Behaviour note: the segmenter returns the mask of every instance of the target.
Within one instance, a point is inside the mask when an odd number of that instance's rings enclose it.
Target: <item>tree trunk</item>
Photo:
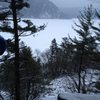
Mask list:
[[[17,23],[17,19],[16,8],[15,4],[16,6],[16,1],[14,0],[12,0],[11,4],[12,8],[13,18],[14,32],[15,44],[15,100],[21,100],[20,97],[20,81],[19,68],[19,44],[18,33],[18,29],[17,25],[18,27]]]
[[[81,91],[81,77],[82,65],[84,52],[84,44],[81,48],[80,61],[78,73],[79,81],[78,89],[78,93],[82,92]]]

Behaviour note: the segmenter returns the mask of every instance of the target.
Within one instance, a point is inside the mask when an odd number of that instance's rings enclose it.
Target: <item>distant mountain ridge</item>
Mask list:
[[[57,6],[50,1],[48,0],[29,0],[30,8],[28,9],[24,8],[26,9],[22,10],[22,12],[24,16],[25,17],[40,18],[63,18],[64,16],[63,12],[61,12]]]
[[[30,4],[30,8],[25,8],[21,11],[20,16],[23,17],[39,19],[68,19],[75,18],[80,15],[80,11],[82,11],[85,9],[82,7],[71,7],[61,8],[57,7],[54,3],[49,0],[28,0],[29,4]],[[1,3],[0,6],[0,7],[4,7],[5,5],[5,3]]]

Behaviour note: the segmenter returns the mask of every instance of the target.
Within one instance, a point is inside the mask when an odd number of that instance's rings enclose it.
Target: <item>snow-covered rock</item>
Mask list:
[[[65,94],[59,94],[59,97],[63,99],[61,100],[100,100],[100,95],[92,94],[93,95],[81,94],[76,93],[78,94],[67,93],[63,93]],[[57,99],[56,95],[55,97],[50,97],[40,99],[42,100],[57,100]]]
[[[67,93],[63,93],[65,94],[59,94],[59,97],[63,99],[61,100],[100,100],[100,95],[92,94],[93,95],[81,94],[77,94],[79,93],[75,94],[69,93],[71,94]]]

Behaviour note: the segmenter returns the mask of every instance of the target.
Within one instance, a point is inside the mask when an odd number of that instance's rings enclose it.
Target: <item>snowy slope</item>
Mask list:
[[[46,91],[40,95],[40,98],[45,98],[42,100],[50,100],[50,99],[52,100],[56,100],[58,94],[61,94],[61,97],[63,93],[66,93],[66,95],[68,94],[73,95],[71,94],[70,93],[77,93],[77,88],[76,90],[75,84],[71,77],[69,76],[62,76],[60,77],[55,79],[51,81],[49,85],[47,86],[46,87]],[[87,91],[89,92],[86,93],[90,94],[94,94],[94,92],[92,91],[98,90],[94,87],[94,83],[93,85],[92,82],[95,83],[100,77],[100,71],[96,70],[88,69],[87,71],[88,73],[86,75],[86,80],[85,78],[86,82],[86,87]],[[81,98],[81,96],[83,96],[82,98],[85,96],[87,96],[83,99],[75,99],[76,100],[88,100],[87,98],[91,97],[90,98],[93,96],[95,98],[95,95],[82,95],[80,94],[79,96],[76,94],[72,96],[74,96],[74,99],[75,97],[77,98]],[[73,77],[77,83],[78,80],[77,75],[74,75]],[[94,100],[99,100],[100,100],[100,96],[99,95],[99,99],[98,99],[98,95],[96,95],[96,97],[97,99]],[[73,99],[67,99],[70,100],[75,100]],[[90,93],[90,91],[87,90],[92,90],[91,91]],[[92,84],[91,86],[89,85]],[[48,99],[44,99],[47,98],[48,98]],[[91,100],[93,99],[88,99]]]

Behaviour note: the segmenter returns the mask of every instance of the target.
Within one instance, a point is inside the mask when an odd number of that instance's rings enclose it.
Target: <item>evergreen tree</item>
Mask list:
[[[78,91],[80,94],[82,87],[81,79],[82,77],[81,73],[83,69],[84,71],[88,65],[89,66],[91,63],[91,58],[94,52],[96,52],[96,46],[97,48],[96,40],[95,36],[94,36],[92,31],[91,30],[91,26],[93,25],[93,21],[92,21],[94,14],[92,7],[91,5],[90,7],[89,7],[83,11],[85,12],[83,14],[82,12],[78,18],[80,24],[79,25],[75,23],[75,25],[80,29],[75,29],[74,27],[74,29],[78,34],[79,35],[79,39],[76,38],[72,39],[70,38],[73,43],[76,47],[77,52],[76,53],[76,54],[74,58],[75,59],[77,60],[76,64],[79,64],[75,67],[79,66],[78,69],[78,78],[79,76]]]
[[[1,0],[0,2],[2,3],[6,3],[7,5],[8,6],[4,8],[0,8],[2,9],[0,12],[0,21],[2,21],[3,22],[0,27],[0,31],[12,33],[14,35],[15,49],[14,48],[15,52],[15,72],[14,70],[15,74],[15,100],[20,100],[20,80],[19,65],[19,36],[23,36],[21,35],[26,36],[31,35],[38,31],[41,31],[39,30],[44,29],[43,27],[45,26],[37,27],[29,20],[23,20],[21,21],[25,23],[26,24],[28,24],[24,27],[20,26],[18,23],[20,22],[20,18],[17,17],[19,16],[17,16],[20,10],[24,7],[29,7],[29,4],[24,0]],[[13,26],[12,28],[10,24],[11,20],[13,22]],[[9,16],[13,18],[10,19],[8,18]],[[25,33],[29,32],[29,34],[27,34]]]
[[[61,57],[60,59],[61,55],[60,56],[61,52],[61,51],[57,44],[56,39],[53,39],[51,43],[50,49],[50,53],[49,64],[49,70],[52,76],[55,77],[61,74],[60,71],[61,73]]]
[[[50,49],[50,53],[49,64],[49,68],[50,74],[54,77],[56,75],[54,75],[56,71],[55,72],[56,68],[55,70],[56,64],[55,66],[56,61],[56,57],[58,50],[57,52],[58,48],[58,47],[55,39],[53,39],[51,43]]]
[[[100,24],[97,25],[99,26],[96,26],[92,25],[92,27],[96,35],[96,38],[97,42],[96,40],[97,46],[97,50],[96,48],[97,52],[96,54],[95,54],[93,59],[96,63],[95,64],[95,68],[99,69],[100,70],[99,64],[100,65],[99,63],[100,59],[99,61],[100,57],[100,49],[99,51],[100,47]],[[100,12],[96,10],[95,15],[96,13],[96,17],[100,20]]]
[[[71,43],[70,39],[69,39],[65,37],[64,39],[63,37],[63,40],[61,44],[62,56],[62,65],[61,63],[63,71],[63,72],[71,74],[73,71],[73,67],[72,60],[75,53],[74,49],[75,49],[74,45]]]
[[[29,100],[27,99],[31,96],[30,95],[35,98],[36,97],[37,97],[41,90],[41,66],[39,62],[32,56],[32,52],[30,48],[24,45],[21,45],[19,55],[20,53],[19,58],[20,63],[19,61],[20,67],[19,66],[20,76],[20,94],[21,100]],[[14,69],[15,71],[14,62],[14,57],[10,57],[10,58],[6,60],[2,65],[1,63],[0,70],[1,68],[0,79],[0,87],[1,85],[0,89],[6,91],[10,93],[12,99],[14,96],[15,89],[14,82],[15,84],[14,80],[15,78]]]
[[[38,94],[37,91],[39,91],[38,86],[37,89],[33,87],[36,87],[37,84],[41,84],[39,82],[42,80],[39,80],[41,73],[40,70],[41,72],[41,66],[38,61],[35,60],[35,58],[33,58],[31,50],[29,47],[24,47],[20,52],[20,71],[21,75],[20,73],[21,81],[21,86],[22,84],[21,89],[21,90],[23,94],[23,96],[22,94],[23,100],[25,100],[25,98],[26,96],[27,99],[26,100],[28,100],[28,99],[30,96],[30,95],[35,98]],[[23,85],[24,84],[26,85]]]

